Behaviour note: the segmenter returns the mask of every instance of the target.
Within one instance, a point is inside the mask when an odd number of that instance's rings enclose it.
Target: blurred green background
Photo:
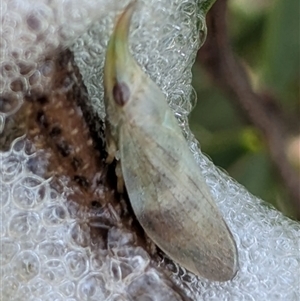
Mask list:
[[[247,69],[255,91],[268,91],[278,99],[279,105],[290,123],[289,127],[294,128],[298,126],[295,120],[299,119],[299,83],[300,79],[299,70],[300,62],[299,58],[300,44],[300,0],[252,0],[229,0],[228,5],[228,26],[232,47]],[[202,151],[212,158],[215,165],[223,168],[234,178],[252,193],[271,203],[285,214],[291,216],[293,215],[293,208],[290,203],[288,194],[271,161],[267,147],[263,138],[255,127],[248,123],[242,114],[240,109],[217,88],[207,75],[199,63],[195,63],[193,70],[193,85],[197,93],[198,101],[190,117],[191,129],[200,142]],[[299,164],[297,154],[300,150],[296,148],[294,167],[299,170]]]

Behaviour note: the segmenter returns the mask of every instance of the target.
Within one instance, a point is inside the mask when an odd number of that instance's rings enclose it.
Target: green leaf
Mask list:
[[[287,1],[283,0],[276,0],[271,9],[267,23],[264,39],[264,49],[265,49],[262,60],[263,72],[262,72],[265,83],[272,88],[282,101],[282,105],[288,106],[291,111],[298,105],[296,100],[299,96],[298,94],[300,55],[299,57],[300,43],[300,17],[299,19],[300,4],[299,0],[291,0]]]

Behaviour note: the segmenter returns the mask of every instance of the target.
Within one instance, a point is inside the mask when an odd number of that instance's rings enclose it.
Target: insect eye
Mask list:
[[[112,91],[114,100],[115,100],[116,104],[117,104],[120,106],[124,106],[128,101],[130,97],[130,91],[128,86],[123,82],[118,83],[118,81],[114,86]]]

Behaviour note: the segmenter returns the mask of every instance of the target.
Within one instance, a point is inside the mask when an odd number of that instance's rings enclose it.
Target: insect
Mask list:
[[[215,204],[207,186],[183,135],[178,123],[163,94],[158,87],[142,70],[129,51],[128,40],[130,23],[135,7],[135,1],[128,5],[118,19],[112,35],[108,44],[104,70],[104,79],[106,118],[106,135],[108,156],[107,162],[112,162],[116,154],[122,167],[116,175],[122,174],[130,201],[136,217],[147,234],[170,258],[194,274],[216,281],[226,281],[232,279],[238,270],[237,248],[232,235]],[[122,189],[122,181],[119,179],[118,188]]]

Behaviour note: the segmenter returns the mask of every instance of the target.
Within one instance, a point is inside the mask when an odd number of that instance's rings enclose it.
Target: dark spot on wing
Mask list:
[[[143,224],[146,228],[154,233],[159,233],[163,241],[168,242],[172,241],[175,235],[180,234],[183,230],[182,225],[180,225],[176,219],[176,215],[174,215],[172,211],[174,211],[171,206],[169,210],[166,210],[166,208],[160,208],[160,211],[148,209],[143,216]]]
[[[113,88],[113,91],[112,91],[115,102],[120,106],[124,106],[128,101],[130,97],[130,93],[129,88],[125,83],[121,82],[122,83],[116,83]]]

